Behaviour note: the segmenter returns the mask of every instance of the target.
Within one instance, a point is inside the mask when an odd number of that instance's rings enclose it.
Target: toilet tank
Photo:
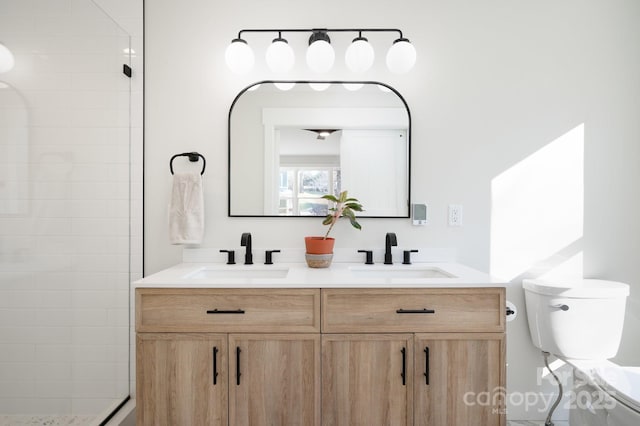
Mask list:
[[[528,322],[533,344],[540,349],[565,358],[582,359],[606,359],[614,357],[618,350],[622,334],[625,312],[626,299],[629,293],[629,285],[617,282],[591,279],[581,279],[572,281],[554,282],[539,280],[523,280]]]

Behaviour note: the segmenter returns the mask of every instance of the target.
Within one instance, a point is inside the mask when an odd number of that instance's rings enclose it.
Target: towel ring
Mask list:
[[[188,157],[189,161],[192,162],[196,162],[201,158],[203,162],[202,170],[200,174],[203,175],[206,167],[206,161],[204,156],[197,152],[191,152],[187,153],[184,153],[173,155],[170,160],[170,169],[172,176],[174,173],[172,163],[175,158],[177,157],[184,156]]]

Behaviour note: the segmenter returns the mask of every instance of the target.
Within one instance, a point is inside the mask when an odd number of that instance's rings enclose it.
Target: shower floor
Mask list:
[[[95,424],[96,416],[71,415],[51,416],[29,415],[0,415],[0,426],[86,426]]]

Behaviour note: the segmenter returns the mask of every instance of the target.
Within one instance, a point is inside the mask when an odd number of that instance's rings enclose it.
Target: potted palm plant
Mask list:
[[[324,236],[311,236],[305,237],[306,255],[306,260],[309,267],[318,268],[328,267],[331,263],[335,239],[329,236],[336,222],[342,217],[347,217],[354,228],[360,230],[361,226],[357,221],[356,216],[356,212],[363,212],[363,207],[357,199],[348,197],[348,193],[345,189],[337,197],[330,194],[325,195],[321,197],[335,204],[329,208],[329,212],[321,224],[330,226]]]

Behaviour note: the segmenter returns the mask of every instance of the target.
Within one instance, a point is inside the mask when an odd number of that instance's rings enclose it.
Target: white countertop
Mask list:
[[[310,268],[304,263],[279,263],[272,265],[257,264],[251,265],[229,265],[218,263],[182,263],[148,276],[133,283],[135,288],[261,288],[453,288],[484,287],[505,287],[506,283],[493,278],[487,274],[457,263],[436,263],[424,262],[407,265],[398,264],[390,265],[379,264],[367,265],[360,263],[345,263],[335,262],[328,268]],[[426,276],[432,272],[440,277],[416,277],[423,274]]]

